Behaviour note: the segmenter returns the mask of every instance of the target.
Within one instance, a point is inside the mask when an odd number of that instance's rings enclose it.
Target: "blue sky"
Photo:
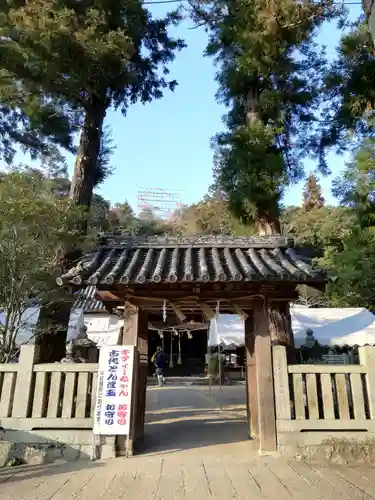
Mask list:
[[[187,204],[199,201],[205,194],[212,180],[212,152],[209,139],[223,128],[221,118],[226,109],[215,102],[216,84],[214,80],[215,70],[212,59],[202,57],[208,38],[203,29],[192,29],[191,21],[185,21],[176,28],[176,33],[186,41],[188,47],[178,54],[175,61],[171,66],[171,76],[180,83],[174,92],[166,92],[164,98],[146,105],[137,104],[130,109],[125,119],[119,112],[109,112],[106,122],[110,127],[116,148],[112,160],[115,171],[97,191],[113,203],[128,200],[135,210],[137,206],[137,193],[140,188],[160,188],[181,190],[182,201]],[[319,35],[319,42],[327,47],[329,52],[333,55],[341,33],[332,25],[325,25]],[[295,185],[287,192],[285,198],[285,204],[299,204],[301,200],[302,185]],[[330,154],[329,164],[335,178],[344,167],[344,159]],[[331,194],[331,178],[326,178],[321,181],[327,202],[334,202]],[[352,19],[357,18],[361,12],[361,5],[349,5]],[[153,14],[159,16],[166,12],[168,6],[157,5],[152,7]],[[306,170],[315,170],[314,162],[306,161]],[[74,158],[69,157],[68,160],[71,170]]]

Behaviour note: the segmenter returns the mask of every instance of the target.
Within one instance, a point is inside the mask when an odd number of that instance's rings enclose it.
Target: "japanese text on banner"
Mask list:
[[[101,347],[99,366],[99,380],[97,400],[97,404],[94,433],[99,434],[118,434],[116,435],[128,434],[130,425],[131,388],[134,356],[134,348],[125,346]],[[100,392],[100,385],[101,389],[102,395]]]

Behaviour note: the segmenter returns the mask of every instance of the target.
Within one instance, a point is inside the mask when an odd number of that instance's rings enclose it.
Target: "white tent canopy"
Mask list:
[[[297,349],[306,342],[306,329],[312,329],[315,340],[322,346],[346,345],[351,346],[358,345],[375,344],[375,316],[365,308],[309,308],[301,306],[293,306],[291,310],[292,328]],[[214,319],[210,324],[209,345],[214,345],[239,346],[244,344],[244,324],[240,317],[235,315],[219,315],[218,319]]]
[[[121,327],[123,324],[123,320],[120,316],[111,315],[107,313],[85,314],[83,309],[76,308],[71,310],[67,334],[67,340],[70,341],[76,339],[80,333],[84,325],[87,329],[87,337],[92,341],[99,346],[106,345],[117,345]],[[21,318],[21,325],[17,336],[16,343],[20,345],[33,341],[35,330],[40,314],[40,308],[30,307],[25,310]],[[4,312],[0,311],[0,326],[5,323],[5,316]]]

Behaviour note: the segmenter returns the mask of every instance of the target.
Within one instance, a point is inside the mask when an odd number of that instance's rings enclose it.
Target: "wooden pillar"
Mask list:
[[[257,301],[254,305],[253,314],[255,341],[256,376],[257,386],[259,452],[262,453],[274,452],[277,450],[276,431],[276,422],[272,355],[268,308],[263,301]]]
[[[136,401],[137,409],[137,413],[135,421],[135,436],[140,447],[143,443],[146,405],[146,395],[148,372],[148,315],[143,310],[139,318],[138,329],[138,339],[137,343],[138,357],[138,379],[137,402]]]
[[[39,361],[39,346],[35,345],[21,345],[19,360],[15,367],[15,371],[17,371],[17,377],[15,387],[12,412],[12,416],[19,418],[25,418],[30,416],[32,402],[33,382],[33,372],[34,364]]]
[[[132,403],[129,439],[125,436],[117,436],[116,445],[118,455],[132,456],[134,454],[136,447],[143,438],[144,427],[145,407],[147,376],[147,363],[145,370],[145,361],[147,362],[147,345],[148,323],[147,313],[138,307],[127,303],[124,312],[124,325],[122,333],[121,345],[136,346],[135,352],[133,378],[132,391]],[[146,372],[146,377],[143,373]]]
[[[246,383],[247,405],[247,414],[249,430],[249,438],[257,438],[259,433],[258,428],[258,411],[256,371],[255,342],[253,316],[252,311],[246,311],[248,316],[245,322],[245,349]]]

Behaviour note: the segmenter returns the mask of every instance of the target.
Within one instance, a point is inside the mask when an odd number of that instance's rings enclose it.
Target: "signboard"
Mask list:
[[[118,329],[117,331],[113,332],[106,332],[94,334],[88,331],[87,334],[88,339],[95,343],[97,348],[101,348],[104,346],[110,346],[117,345],[118,343],[120,333]]]
[[[128,435],[130,427],[131,405],[133,371],[134,361],[134,346],[103,346],[100,350],[95,418],[93,433],[99,435]]]
[[[87,337],[96,344],[97,347],[118,345],[121,327],[123,326],[124,320],[122,318],[108,314],[85,314],[84,323],[87,329]]]

